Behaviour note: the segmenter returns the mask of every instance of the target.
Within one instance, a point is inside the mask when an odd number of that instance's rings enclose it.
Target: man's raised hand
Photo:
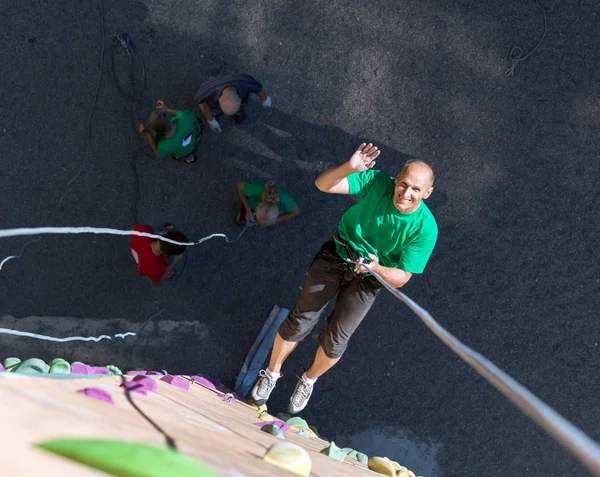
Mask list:
[[[375,159],[380,155],[380,150],[371,143],[368,144],[362,143],[359,147],[350,158],[349,163],[352,168],[355,172],[362,172],[372,168],[376,164]]]

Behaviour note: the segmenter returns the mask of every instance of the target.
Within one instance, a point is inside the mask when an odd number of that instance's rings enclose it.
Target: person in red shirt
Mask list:
[[[168,242],[141,236],[132,235],[130,242],[131,252],[138,266],[138,271],[149,278],[153,284],[157,284],[169,279],[174,275],[174,268],[183,256],[186,246],[173,244]],[[162,235],[166,238],[180,242],[188,242],[187,237],[180,232],[176,231],[171,226],[166,228],[167,232]],[[134,231],[149,233],[153,233],[151,225],[139,224],[133,227]],[[171,261],[167,265],[167,257],[173,257]]]

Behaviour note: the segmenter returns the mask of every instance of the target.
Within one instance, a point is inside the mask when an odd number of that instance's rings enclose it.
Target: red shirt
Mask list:
[[[134,258],[138,264],[138,271],[142,274],[150,278],[153,283],[159,282],[164,275],[166,268],[166,258],[164,255],[156,256],[152,250],[151,245],[155,239],[139,236],[131,235],[130,245]],[[152,228],[148,225],[138,224],[133,227],[134,231],[149,233],[153,233]]]

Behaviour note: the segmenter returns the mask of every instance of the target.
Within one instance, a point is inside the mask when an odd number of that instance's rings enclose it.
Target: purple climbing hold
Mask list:
[[[216,390],[216,387],[212,382],[205,378],[198,376],[195,375],[191,377],[195,383],[196,382],[200,384],[213,390]]]
[[[180,388],[185,390],[189,390],[190,385],[189,381],[178,376],[175,376],[167,374],[167,375],[163,376],[160,380],[172,385]]]
[[[236,403],[236,400],[233,394],[231,393],[227,393],[223,394],[219,394],[218,397],[222,399],[224,401],[230,403]]]
[[[131,392],[135,392],[141,394],[145,396],[147,394],[147,390],[142,383],[131,381],[124,381],[120,386],[125,388],[126,389]]]
[[[278,427],[281,429],[282,433],[284,433],[290,429],[290,425],[280,420],[274,420],[272,421],[264,421],[256,422],[253,424],[260,428],[261,428],[266,425],[270,424]]]
[[[5,370],[4,366],[0,363],[0,372],[4,372]]]
[[[90,367],[92,371],[90,374],[106,374],[106,375],[110,374],[110,371],[105,367]]]
[[[148,375],[158,375],[163,376],[168,374],[164,372],[159,370],[152,370],[147,372]]]
[[[148,374],[148,371],[144,370],[134,370],[126,372],[126,375],[144,375]]]
[[[71,366],[71,374],[92,374],[92,369],[91,367],[84,364],[77,363],[73,363]]]
[[[98,388],[86,388],[76,391],[87,396],[110,404],[114,404],[111,395],[106,391],[102,389]]]
[[[155,380],[146,376],[138,375],[133,378],[132,382],[138,383],[139,384],[144,387],[146,391],[156,392],[157,390],[157,385]]]

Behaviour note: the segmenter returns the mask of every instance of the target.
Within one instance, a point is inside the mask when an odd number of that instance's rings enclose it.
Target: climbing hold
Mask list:
[[[110,404],[114,404],[111,395],[106,391],[102,389],[98,388],[86,388],[76,391],[87,396]]]
[[[147,395],[147,391],[145,387],[141,383],[132,381],[125,381],[119,386],[124,388],[130,392],[135,392],[142,395]]]
[[[254,423],[257,427],[261,428],[266,425],[274,425],[280,428],[283,434],[290,429],[290,426],[284,422],[280,420],[272,420],[270,421],[265,421]]]
[[[270,447],[263,458],[264,461],[306,477],[310,474],[312,463],[309,455],[305,449],[298,445],[290,442],[279,442]]]
[[[123,373],[117,366],[111,365],[107,365],[106,367],[112,375],[123,375]]]
[[[319,432],[318,429],[314,426],[309,426],[309,429],[313,431],[316,435],[318,438],[322,438],[322,437]]]
[[[172,385],[180,388],[184,390],[188,391],[190,386],[190,382],[189,381],[178,376],[174,376],[168,374],[160,378],[160,380]]]
[[[195,376],[191,376],[192,380],[192,382],[195,382],[209,388],[209,389],[216,390],[216,386],[210,381],[207,379],[200,376],[193,375]]]
[[[227,393],[223,394],[219,394],[218,397],[222,399],[224,401],[230,403],[236,403],[236,400],[233,394],[231,393]]]
[[[92,373],[89,374],[101,374],[106,375],[110,374],[110,371],[105,367],[91,367],[92,369]]]
[[[4,363],[4,367],[7,372],[14,371],[14,369],[17,365],[21,363],[21,359],[14,357],[10,357],[5,359]]]
[[[373,457],[369,459],[367,464],[369,469],[380,474],[385,475],[391,477],[396,477],[396,473],[394,468],[389,459],[380,457]]]
[[[296,424],[291,424],[290,428],[297,432],[304,431],[304,433],[306,433],[309,438],[317,438],[317,435],[308,427]]]
[[[349,457],[353,458],[366,465],[368,462],[368,457],[366,454],[359,452],[355,450],[351,450],[348,454]]]
[[[22,362],[16,366],[13,370],[13,372],[21,373],[36,374],[43,374],[48,373],[50,367],[43,360],[36,358],[31,358]]]
[[[144,370],[134,370],[130,371],[128,371],[127,370],[126,375],[144,375],[148,374],[148,371]]]
[[[56,358],[50,362],[49,373],[54,374],[71,374],[71,365],[65,360],[61,358]]]
[[[78,362],[73,362],[71,365],[71,374],[92,374],[92,368],[89,366],[85,364]]]
[[[273,424],[267,424],[261,427],[262,432],[266,432],[280,439],[285,439],[285,438],[281,429],[277,426]]]
[[[404,470],[397,473],[397,477],[416,477],[414,473],[412,471],[406,470]]]
[[[296,433],[301,436],[306,438],[310,438],[310,436],[308,430],[304,428],[300,428],[302,429],[298,429]]]
[[[4,372],[5,370],[4,366],[0,363],[0,372]]]
[[[145,476],[149,477],[166,476],[172,476],[217,477],[217,474],[204,464],[192,458],[185,454],[163,446],[156,446],[143,443],[104,440],[75,439],[62,439],[40,443],[36,445],[45,450],[73,460],[79,463],[104,472],[108,475],[117,476]]]
[[[132,381],[141,384],[147,391],[156,392],[157,390],[157,385],[155,380],[145,376],[139,375],[134,377]]]
[[[332,441],[329,446],[325,448],[320,451],[321,454],[329,456],[329,457],[339,461],[343,461],[345,457],[348,452],[344,449],[342,449],[335,445],[336,444]],[[345,448],[348,449],[350,448]]]
[[[286,422],[291,418],[291,415],[281,412],[279,412],[276,416],[277,418],[282,420]]]
[[[308,428],[309,427],[307,421],[299,417],[291,417],[286,420],[286,424],[292,425],[296,425]]]

